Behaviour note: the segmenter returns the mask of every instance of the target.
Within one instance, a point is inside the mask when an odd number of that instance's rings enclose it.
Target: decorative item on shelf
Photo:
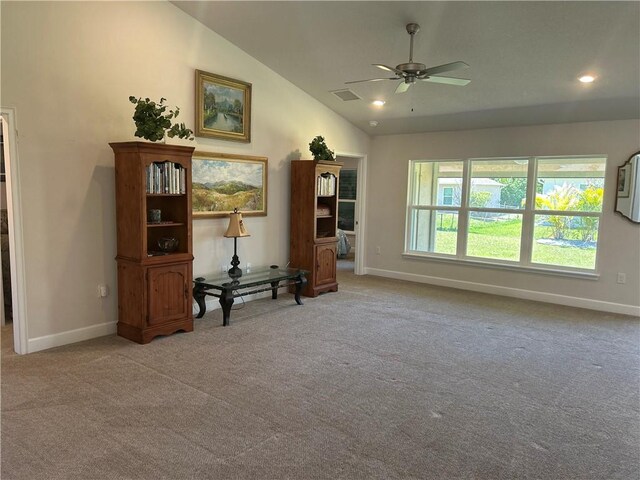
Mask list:
[[[175,251],[178,247],[179,243],[178,239],[174,237],[163,237],[158,239],[157,243],[159,248],[162,252],[170,253]]]
[[[309,145],[309,149],[313,156],[314,160],[324,160],[335,161],[334,152],[327,147],[324,137],[320,136],[316,136]]]
[[[178,117],[179,113],[179,108],[177,107],[165,114],[167,107],[164,103],[167,99],[161,98],[159,102],[152,101],[148,98],[143,99],[130,96],[129,101],[136,105],[133,117],[136,127],[135,136],[143,138],[152,142],[161,141],[165,140],[165,134],[171,138],[176,137],[194,140],[193,131],[187,128],[184,123],[176,123],[172,124],[171,120]]]
[[[230,215],[230,219],[227,231],[225,232],[224,237],[229,238],[234,238],[234,254],[231,262],[232,268],[228,270],[228,274],[232,279],[236,280],[242,276],[242,270],[238,267],[240,263],[237,253],[237,238],[250,236],[243,223],[242,215],[236,207]]]
[[[159,209],[151,209],[149,210],[148,211],[148,220],[147,218],[148,223],[156,224],[161,223],[161,210]]]
[[[331,211],[329,206],[321,204],[318,204],[316,210],[316,215],[319,217],[326,217],[331,215]]]

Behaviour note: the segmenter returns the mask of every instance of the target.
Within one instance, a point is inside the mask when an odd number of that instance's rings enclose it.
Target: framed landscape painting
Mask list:
[[[196,69],[196,136],[216,138],[250,143],[251,121],[251,84],[238,80],[202,71]]]
[[[217,153],[197,152],[193,153],[192,172],[192,207],[194,219],[201,218],[227,217],[236,207],[245,216],[267,216],[267,181],[268,159],[264,157]]]

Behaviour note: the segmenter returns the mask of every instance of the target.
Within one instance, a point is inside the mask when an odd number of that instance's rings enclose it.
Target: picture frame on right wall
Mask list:
[[[252,85],[246,82],[199,70],[196,70],[196,120],[196,136],[250,143],[251,139],[251,99]]]

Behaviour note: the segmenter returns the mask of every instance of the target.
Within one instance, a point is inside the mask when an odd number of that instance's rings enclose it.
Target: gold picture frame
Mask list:
[[[195,135],[199,137],[207,137],[249,143],[251,138],[251,96],[252,84],[196,69],[196,131]]]
[[[263,157],[220,153],[200,152],[196,151],[193,155],[192,168],[192,211],[194,219],[226,217],[236,208],[245,216],[267,216],[268,170],[268,157]]]

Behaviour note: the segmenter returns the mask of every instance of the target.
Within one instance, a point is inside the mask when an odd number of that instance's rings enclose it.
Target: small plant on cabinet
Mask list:
[[[167,99],[161,98],[159,102],[155,102],[147,98],[143,99],[130,96],[129,101],[136,105],[133,117],[136,127],[135,136],[143,138],[152,142],[164,140],[165,133],[170,137],[186,138],[190,140],[194,140],[193,131],[187,128],[184,123],[176,123],[172,125],[171,120],[178,117],[179,113],[178,107],[166,114],[167,106],[163,104]]]
[[[331,161],[335,160],[333,151],[329,149],[325,142],[324,137],[320,136],[316,136],[309,145],[309,149],[311,152],[315,160],[327,160]]]

